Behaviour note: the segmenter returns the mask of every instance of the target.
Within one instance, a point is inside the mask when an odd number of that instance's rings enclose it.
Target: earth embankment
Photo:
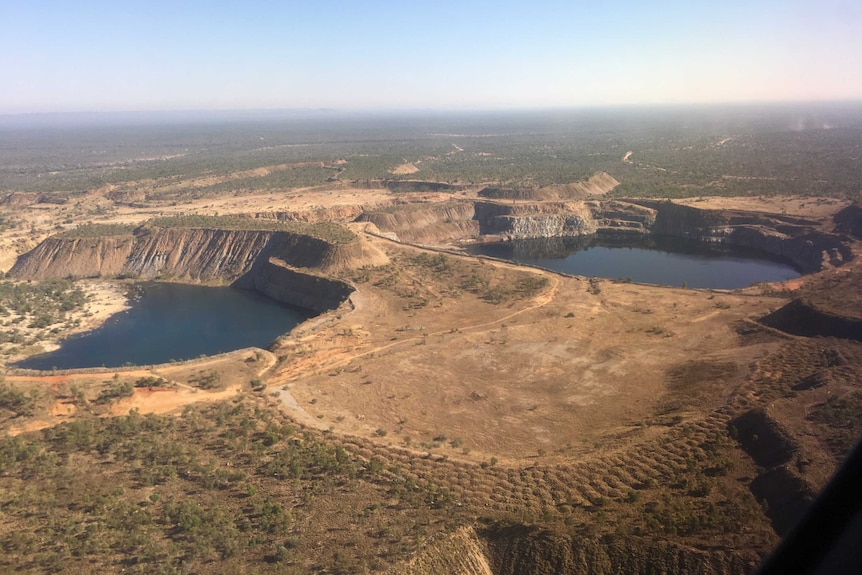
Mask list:
[[[408,565],[400,567],[396,573],[412,575],[554,575],[562,573],[580,573],[609,574],[696,573],[706,575],[731,575],[749,573],[759,560],[757,554],[717,549],[702,550],[666,541],[653,541],[642,537],[596,539],[591,537],[578,537],[544,528],[521,525],[477,530],[470,528],[463,528],[446,538],[431,545]]]
[[[356,222],[369,222],[375,224],[379,230],[395,235],[401,241],[423,244],[438,244],[479,235],[479,222],[475,219],[476,211],[472,201],[426,204],[415,204],[381,211],[365,212],[357,218]]]

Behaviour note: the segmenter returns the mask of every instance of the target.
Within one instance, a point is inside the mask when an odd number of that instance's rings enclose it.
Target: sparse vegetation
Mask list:
[[[312,236],[322,240],[337,243],[349,243],[355,239],[355,235],[344,227],[338,224],[330,222],[322,222],[310,224],[301,222],[281,221],[232,215],[224,216],[184,215],[186,216],[161,217],[150,220],[149,225],[161,228],[188,228],[268,231],[282,231]]]
[[[58,237],[69,238],[86,238],[95,237],[118,236],[131,235],[137,227],[136,225],[116,224],[102,224],[86,223],[58,234]]]
[[[762,469],[738,445],[739,436],[764,444],[767,438],[729,425],[741,412],[772,407],[789,429],[802,424],[809,440],[787,459],[795,474],[838,460],[861,431],[858,343],[840,338],[784,338],[754,322],[761,312],[799,294],[853,310],[858,287],[854,269],[795,288],[766,286],[744,293],[667,290],[634,284],[629,280],[575,279],[374,239],[391,263],[338,272],[360,288],[352,308],[328,314],[306,330],[281,336],[269,353],[221,364],[211,357],[117,377],[59,372],[37,377],[10,372],[0,390],[0,511],[0,572],[238,573],[375,573],[397,571],[419,551],[446,549],[446,536],[459,526],[480,526],[480,537],[548,530],[545,546],[590,541],[632,550],[645,541],[681,545],[710,562],[722,553],[747,553],[743,566],[777,541],[768,519],[776,504],[749,488]],[[849,127],[789,133],[766,114],[734,128],[734,137],[724,142],[727,121],[693,124],[669,112],[657,134],[653,118],[635,131],[613,119],[599,130],[593,120],[562,114],[539,130],[530,116],[476,129],[456,118],[440,132],[408,126],[353,126],[348,133],[320,132],[292,122],[257,126],[262,135],[234,141],[203,126],[200,135],[168,135],[125,148],[107,145],[94,162],[94,148],[64,149],[43,161],[37,147],[7,150],[16,164],[0,160],[0,189],[39,192],[33,214],[0,219],[7,250],[18,253],[75,222],[94,221],[60,233],[67,238],[144,234],[156,227],[300,232],[331,242],[351,242],[355,235],[340,224],[279,221],[274,217],[353,219],[354,210],[337,211],[349,201],[389,217],[419,214],[431,202],[453,210],[487,185],[522,192],[585,178],[602,169],[623,183],[606,197],[732,195],[824,194],[838,199],[859,196],[858,135]],[[3,350],[19,352],[55,329],[66,329],[87,298],[74,282],[0,282]],[[239,390],[230,401],[188,406],[180,417],[131,414],[110,418],[133,393],[136,406],[149,397],[213,401],[211,390]],[[229,208],[262,216],[217,215],[230,200],[266,195]],[[795,231],[834,224],[825,219],[786,224]],[[421,167],[415,176],[388,173],[403,162]],[[160,214],[142,226],[104,224],[97,220],[135,221]],[[307,202],[294,187],[320,185]],[[461,222],[445,217],[446,233]],[[481,184],[464,190],[454,182]]]

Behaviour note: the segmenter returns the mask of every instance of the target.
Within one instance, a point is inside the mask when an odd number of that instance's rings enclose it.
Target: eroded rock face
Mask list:
[[[326,277],[330,273],[365,265],[383,265],[389,262],[385,254],[359,237],[349,243],[331,243],[318,238],[292,232],[272,231],[171,228],[142,229],[134,234],[86,238],[50,237],[30,252],[22,256],[9,272],[10,277],[33,279],[76,277],[125,277],[231,283],[256,289],[283,302],[316,311],[328,310],[338,306],[353,290],[345,283]],[[278,282],[291,282],[289,286],[278,286]],[[278,265],[270,264],[271,257],[278,261]]]
[[[857,239],[862,239],[862,207],[858,204],[853,204],[843,209],[836,214],[833,219],[835,226],[835,231],[841,233],[849,235]]]
[[[20,257],[8,273],[9,277],[32,279],[79,277],[115,276],[121,273],[131,253],[135,240],[132,235],[88,238],[60,238],[54,237],[46,239],[35,248]]]
[[[123,268],[122,273],[129,276],[150,279],[162,277],[200,281],[210,281],[220,279],[232,281],[249,271],[255,260],[273,239],[275,232],[193,229],[164,229],[139,234]]]
[[[550,237],[572,237],[594,234],[598,227],[588,206],[582,202],[557,202],[518,204],[510,205],[492,202],[475,202],[475,217],[479,223],[480,233],[484,235],[504,235],[514,239],[520,239]]]
[[[337,308],[346,300],[353,291],[352,286],[342,281],[292,269],[283,262],[274,257],[256,266],[250,276],[243,279],[240,285],[244,287],[251,287],[257,291],[275,300],[320,313]]]
[[[804,273],[812,273],[820,270],[825,266],[838,266],[852,259],[852,250],[842,236],[817,230],[817,222],[798,217],[727,210],[706,210],[659,200],[631,200],[635,203],[656,210],[655,221],[651,229],[652,233],[686,238],[703,243],[725,244],[753,248],[786,259]]]

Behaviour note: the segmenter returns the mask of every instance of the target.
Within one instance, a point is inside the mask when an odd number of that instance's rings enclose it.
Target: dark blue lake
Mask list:
[[[471,246],[470,253],[507,259],[573,275],[619,279],[629,279],[635,282],[693,288],[739,289],[760,282],[778,282],[798,277],[800,273],[789,263],[776,260],[763,252],[730,246],[713,246],[678,238],[656,236],[637,241],[603,238],[547,238],[532,240],[515,240],[508,242]]]
[[[17,362],[16,367],[35,369],[62,369],[103,366],[116,367],[130,363],[136,365],[158,364],[175,360],[195,358],[203,354],[211,355],[252,346],[265,347],[274,340],[311,316],[310,312],[286,306],[253,291],[224,287],[210,287],[164,283],[145,283],[132,286],[132,308],[112,317],[99,329],[66,339],[59,350]]]

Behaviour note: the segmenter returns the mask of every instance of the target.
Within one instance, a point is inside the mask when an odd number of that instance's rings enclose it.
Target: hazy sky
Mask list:
[[[856,0],[567,1],[403,0],[170,1],[0,0],[0,113],[63,111],[268,108],[519,108],[664,103],[862,99],[862,5]]]

